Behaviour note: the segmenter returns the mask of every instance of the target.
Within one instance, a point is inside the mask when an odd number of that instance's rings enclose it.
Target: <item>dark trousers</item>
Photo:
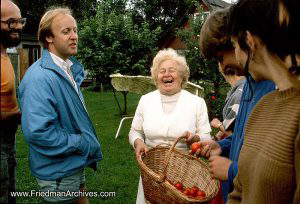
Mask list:
[[[15,134],[18,127],[18,124],[15,122],[5,122],[1,121],[0,128],[0,152],[1,167],[0,176],[0,203],[3,204],[15,204],[16,202],[16,198],[11,196],[9,192],[15,192],[16,190],[16,151]]]

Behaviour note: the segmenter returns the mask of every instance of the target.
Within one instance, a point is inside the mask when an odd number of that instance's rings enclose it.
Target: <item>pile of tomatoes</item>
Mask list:
[[[168,182],[178,190],[184,194],[189,197],[191,197],[195,199],[199,199],[200,200],[206,198],[206,195],[204,191],[195,186],[191,187],[189,187],[185,188],[181,182],[178,182],[174,184],[168,179],[167,180]],[[195,154],[198,149],[202,150],[201,149],[201,145],[197,142],[194,142],[191,147],[191,154]]]
[[[190,187],[185,188],[181,182],[178,182],[174,184],[172,184],[172,182],[168,180],[171,185],[172,185],[178,190],[184,194],[189,197],[191,197],[195,199],[199,199],[200,200],[205,198],[206,196],[205,192],[197,187],[196,186]]]

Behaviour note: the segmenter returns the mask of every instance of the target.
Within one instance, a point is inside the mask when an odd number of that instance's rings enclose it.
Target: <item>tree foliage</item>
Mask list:
[[[161,31],[160,27],[154,30],[150,30],[149,24],[145,21],[140,25],[135,24],[132,19],[132,12],[125,10],[120,10],[120,7],[112,7],[112,0],[106,0],[99,3],[95,16],[84,20],[79,29],[79,51],[78,56],[80,60],[91,73],[93,74],[97,81],[103,84],[110,84],[110,80],[109,75],[113,73],[117,73],[132,75],[137,75],[141,74],[148,75],[153,53],[156,49],[156,44],[158,36]]]
[[[166,40],[172,36],[176,35],[188,46],[183,51],[191,70],[190,80],[197,83],[206,82],[201,84],[205,89],[207,102],[210,110],[210,116],[220,116],[222,105],[219,105],[218,108],[212,107],[211,96],[215,97],[214,103],[218,104],[223,104],[224,98],[221,88],[224,84],[223,78],[219,73],[216,61],[203,59],[199,53],[198,36],[205,18],[198,1],[192,0],[15,0],[21,9],[22,15],[28,19],[28,23],[25,29],[25,33],[32,34],[36,34],[39,22],[42,16],[47,9],[52,6],[67,6],[73,10],[73,14],[78,23],[79,29],[79,45],[78,58],[85,67],[96,78],[99,83],[106,84],[110,84],[110,80],[109,75],[118,72],[122,74],[135,75],[149,75],[149,69],[154,55],[159,47],[165,44]],[[195,9],[195,4],[202,15],[189,19],[189,29],[180,29],[185,21],[189,18],[190,13]]]
[[[217,61],[213,59],[211,60],[204,59],[200,54],[199,39],[199,35],[203,24],[207,16],[204,12],[203,8],[196,1],[197,10],[199,11],[199,15],[194,16],[194,18],[190,18],[189,23],[189,27],[186,29],[177,29],[177,36],[186,44],[187,48],[182,51],[186,57],[188,63],[190,68],[190,80],[202,85],[204,87],[206,100],[208,105],[210,118],[215,117],[222,118],[222,109],[226,95],[226,91],[221,91],[225,84],[223,76],[219,73]],[[214,101],[210,99],[215,98]],[[218,104],[218,106],[215,105]]]
[[[170,36],[175,36],[175,32],[178,27],[182,26],[183,22],[185,22],[188,18],[189,14],[193,8],[193,0],[142,0],[144,1],[138,0],[131,0],[130,3],[133,13],[134,21],[137,23],[148,22],[151,30],[155,30],[156,28],[161,27],[162,31],[158,40],[158,46],[162,46],[165,42]]]
[[[97,0],[15,0],[14,2],[19,6],[23,17],[27,18],[27,25],[24,29],[24,33],[31,34],[37,34],[38,26],[41,18],[45,11],[51,7],[56,6],[56,7],[61,6],[67,6],[73,11],[73,15],[78,22],[86,16],[91,16],[95,15],[96,11]]]

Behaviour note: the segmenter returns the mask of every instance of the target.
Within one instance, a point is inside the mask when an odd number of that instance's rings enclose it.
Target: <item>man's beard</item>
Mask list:
[[[4,47],[9,48],[14,47],[20,44],[21,40],[20,38],[21,34],[21,30],[19,29],[12,29],[8,31],[4,30],[1,29],[1,43]],[[11,33],[17,33],[20,35],[17,37],[13,37],[12,38]]]

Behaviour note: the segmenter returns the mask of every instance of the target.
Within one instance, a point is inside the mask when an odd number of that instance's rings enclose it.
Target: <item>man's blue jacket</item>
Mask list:
[[[84,106],[84,99],[79,89],[77,93],[68,77],[63,70],[54,63],[48,50],[44,49],[42,53],[42,57],[31,66],[27,71],[19,87],[19,92],[20,106],[22,113],[22,130],[29,147],[29,154],[30,166],[33,176],[43,180],[53,180],[72,175],[87,166],[96,169],[96,161],[102,160],[102,154],[100,145],[97,139],[96,133],[88,114]],[[71,70],[78,88],[84,79],[84,74],[82,65],[74,59],[70,58],[73,63]]]
[[[218,142],[221,147],[222,151],[222,156],[230,157],[229,158],[232,162],[229,168],[228,173],[228,181],[222,181],[222,191],[223,197],[226,203],[227,199],[227,195],[233,190],[233,181],[237,173],[238,169],[238,158],[243,144],[244,138],[244,132],[246,124],[252,110],[260,99],[265,95],[271,91],[275,90],[275,84],[271,81],[265,81],[257,82],[252,79],[254,78],[249,77],[249,80],[246,81],[244,86],[239,108],[238,115],[237,115],[233,134],[226,138]],[[249,87],[249,81],[252,84]]]

